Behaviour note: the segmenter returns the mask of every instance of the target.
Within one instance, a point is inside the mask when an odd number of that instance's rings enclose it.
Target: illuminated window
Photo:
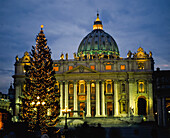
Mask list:
[[[73,69],[73,66],[69,66],[69,70]]]
[[[95,94],[95,83],[92,83],[91,86],[91,93],[94,94]]]
[[[95,70],[95,66],[93,65],[89,67],[92,69]]]
[[[73,94],[74,88],[73,89],[73,84],[69,84],[69,94]]]
[[[54,72],[55,71],[59,71],[59,67],[53,67]]]
[[[80,93],[84,93],[84,84],[81,84],[80,87]]]
[[[111,93],[111,84],[108,84],[107,87],[107,92],[110,93]]]
[[[107,70],[111,70],[111,65],[106,65],[105,68]]]
[[[84,80],[80,80],[79,83],[79,93],[85,93],[85,81]]]
[[[54,64],[54,66],[58,66],[58,64]]]
[[[125,70],[125,65],[121,65],[120,69],[121,67],[121,70]]]
[[[113,88],[112,87],[112,81],[106,81],[106,93],[112,93],[113,89],[112,91]]]

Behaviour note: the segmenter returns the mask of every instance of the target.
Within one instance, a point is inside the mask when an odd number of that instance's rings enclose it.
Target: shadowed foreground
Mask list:
[[[48,130],[47,135],[49,136],[44,138],[61,138],[65,137],[70,138],[168,138],[170,135],[170,128],[160,128],[155,125],[155,123],[151,123],[147,122],[148,123],[142,123],[137,125],[117,127],[101,127],[101,125],[99,124],[92,126],[87,124],[87,122],[85,122],[85,123],[79,126],[70,128],[66,130],[62,128],[52,127],[54,128],[48,128]],[[21,123],[14,123],[16,124],[11,124],[5,127],[3,131],[1,129],[0,133],[0,137],[5,138],[9,137],[12,138],[40,138],[41,136],[34,132],[35,133],[27,131],[28,128],[27,128],[25,124]]]

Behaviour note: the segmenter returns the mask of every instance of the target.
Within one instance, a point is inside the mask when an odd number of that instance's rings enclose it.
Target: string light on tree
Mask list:
[[[36,40],[36,45],[31,47],[33,48],[32,49],[30,53],[30,64],[25,66],[25,82],[26,88],[25,86],[23,90],[22,107],[22,114],[21,114],[23,121],[28,122],[31,129],[34,129],[38,121],[41,130],[45,130],[47,126],[51,121],[52,123],[54,119],[56,119],[59,114],[59,95],[58,90],[55,89],[55,85],[56,81],[54,74],[56,73],[53,70],[53,62],[51,58],[51,52],[47,44],[47,40],[44,33],[43,29],[44,25],[41,25],[41,29],[39,34],[37,35]],[[52,115],[49,119],[47,112],[50,108],[51,114]],[[38,119],[35,117],[39,115]]]

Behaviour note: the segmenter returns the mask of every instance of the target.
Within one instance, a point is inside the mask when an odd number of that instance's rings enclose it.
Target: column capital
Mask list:
[[[117,84],[121,81],[118,80],[114,80],[112,81]]]
[[[98,83],[102,80],[96,80],[95,79],[96,83]]]
[[[66,80],[63,80],[63,82],[68,83],[70,81]]]
[[[77,83],[79,81],[77,80],[73,80],[74,83]]]
[[[64,82],[61,80],[57,82],[62,83]]]
[[[90,83],[91,80],[85,80],[85,82]]]
[[[128,79],[129,84],[130,83],[134,83],[135,81],[135,79]]]

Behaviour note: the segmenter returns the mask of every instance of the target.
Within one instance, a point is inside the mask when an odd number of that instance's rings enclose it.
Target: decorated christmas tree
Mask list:
[[[43,26],[41,26],[41,30],[39,34],[37,35],[36,40],[36,45],[31,47],[33,48],[32,49],[30,53],[30,64],[25,66],[25,76],[26,74],[25,82],[25,86],[23,90],[22,107],[22,120],[28,123],[30,128],[33,129],[45,130],[48,125],[50,124],[54,124],[55,121],[59,113],[59,95],[58,91],[55,86],[56,82],[55,75],[54,77],[55,72],[53,70],[53,62],[51,58],[51,53],[49,48],[47,44],[47,40],[43,31]]]

